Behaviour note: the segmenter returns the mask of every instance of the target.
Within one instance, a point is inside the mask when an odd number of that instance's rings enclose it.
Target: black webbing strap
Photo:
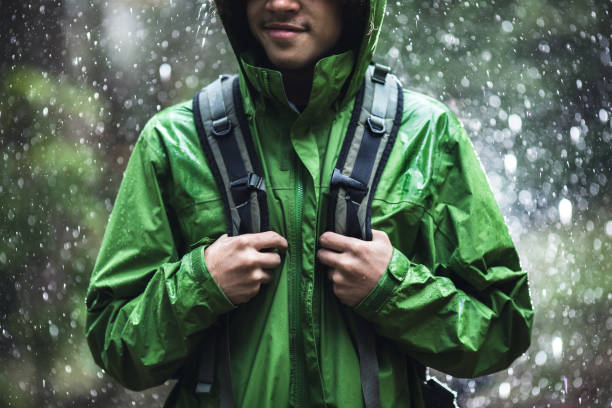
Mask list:
[[[368,68],[364,84],[357,98],[349,127],[330,185],[330,201],[328,211],[328,229],[341,234],[367,240],[372,240],[370,216],[372,198],[396,137],[403,108],[403,98],[399,81],[389,73],[389,68],[379,65],[373,65]],[[360,368],[363,395],[366,408],[380,408],[379,368],[376,348],[376,338],[374,330],[369,323],[355,314],[347,313],[355,323],[355,337],[359,354]]]
[[[230,316],[227,314],[224,324],[216,324],[207,330],[205,340],[201,347],[198,375],[195,392],[198,393],[211,393],[213,384],[215,371],[215,362],[217,357],[221,357],[219,368],[220,377],[219,392],[220,408],[232,408],[235,406],[233,394],[231,371],[230,347],[229,340],[230,340],[229,331],[230,326],[229,322]]]
[[[354,315],[356,331],[356,338],[359,356],[360,376],[365,406],[367,408],[380,408],[380,389],[378,376],[379,372],[379,367],[376,349],[376,338],[374,334],[373,329],[369,323],[359,316]]]
[[[227,224],[226,231],[231,236],[247,233],[266,231],[268,227],[268,213],[266,197],[266,188],[261,165],[256,155],[243,107],[238,77],[222,76],[195,95],[193,103],[194,119],[200,143],[224,203]],[[201,350],[200,363],[196,388],[196,393],[209,393],[212,389],[215,370],[215,359],[220,358],[219,372],[221,376],[219,388],[221,408],[230,408],[234,406],[230,365],[229,314],[223,327],[211,327],[207,330]]]
[[[217,334],[218,327],[215,325],[207,330],[205,339],[201,346],[198,375],[198,381],[196,384],[196,393],[209,393],[212,387],[214,375],[216,348],[218,333]]]

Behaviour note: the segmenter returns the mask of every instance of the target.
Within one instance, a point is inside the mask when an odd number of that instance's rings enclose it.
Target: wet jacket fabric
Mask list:
[[[391,262],[377,286],[356,307],[346,313],[330,287],[324,268],[314,260],[318,237],[325,231],[329,183],[349,122],[354,100],[375,47],[384,9],[384,1],[370,1],[369,27],[359,48],[327,57],[317,62],[309,105],[299,114],[286,100],[280,72],[258,65],[256,57],[237,49],[236,38],[230,37],[240,60],[240,83],[248,121],[265,174],[271,229],[286,237],[290,246],[272,280],[248,304],[234,306],[207,271],[202,249],[225,233],[223,202],[197,137],[190,101],[162,111],[148,122],[133,150],[108,225],[87,293],[87,338],[96,362],[120,383],[131,389],[145,389],[174,378],[179,380],[166,404],[173,407],[213,407],[219,404],[219,373],[211,394],[195,394],[199,351],[210,326],[229,316],[232,382],[235,405],[246,407],[361,407],[363,403],[352,315],[368,319],[376,333],[382,407],[421,407],[422,401],[413,360],[458,377],[477,377],[505,368],[529,346],[532,317],[528,281],[478,159],[462,125],[443,104],[412,91],[404,90],[404,111],[398,135],[372,202],[372,227],[387,232],[394,247]]]

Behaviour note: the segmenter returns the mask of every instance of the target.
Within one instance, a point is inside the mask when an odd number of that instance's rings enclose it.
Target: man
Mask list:
[[[314,406],[364,407],[355,329],[358,318],[368,321],[376,337],[380,407],[423,406],[417,362],[463,378],[479,376],[505,368],[529,346],[532,315],[527,279],[473,148],[457,119],[440,103],[411,91],[404,91],[403,113],[396,140],[371,203],[372,241],[365,241],[325,231],[330,181],[350,121],[354,101],[374,51],[384,12],[384,1],[284,0],[247,0],[242,2],[218,1],[218,9],[240,65],[240,90],[255,149],[262,163],[267,191],[270,231],[227,237],[221,196],[197,136],[190,102],[162,111],[147,124],[136,145],[124,177],[92,277],[87,299],[87,336],[97,363],[128,388],[144,389],[174,378],[180,379],[167,401],[168,406],[219,406],[224,382],[223,364],[217,364],[211,392],[196,392],[200,353],[212,327],[229,316],[228,334],[230,391],[235,406],[257,407]]]

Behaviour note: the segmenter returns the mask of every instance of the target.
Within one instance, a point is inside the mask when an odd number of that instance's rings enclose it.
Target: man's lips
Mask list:
[[[270,37],[278,39],[286,39],[293,38],[307,31],[307,28],[301,25],[296,24],[284,23],[268,23],[263,25],[263,29],[267,32]]]

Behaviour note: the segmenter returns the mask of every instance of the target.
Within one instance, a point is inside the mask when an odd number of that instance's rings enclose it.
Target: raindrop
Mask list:
[[[172,68],[170,64],[166,63],[164,63],[160,65],[159,69],[160,79],[164,82],[166,82],[170,80],[172,72]]]
[[[513,31],[513,24],[509,21],[503,21],[502,24],[502,30],[507,33],[509,33]]]
[[[497,108],[501,106],[501,99],[496,95],[491,95],[489,98],[489,102],[490,106]]]
[[[593,248],[595,251],[599,251],[601,248],[602,243],[601,240],[597,239],[596,238],[593,242]]]
[[[187,86],[192,89],[196,88],[198,85],[198,77],[194,75],[191,75],[187,77],[185,81]]]
[[[523,206],[528,207],[532,206],[532,194],[527,190],[523,190],[519,192],[519,201]]]
[[[562,355],[563,347],[563,342],[561,338],[559,337],[555,337],[552,342],[552,347],[553,355],[556,359],[560,359]]]
[[[605,229],[606,235],[611,236],[612,236],[612,220],[608,220],[610,221],[607,221]]]
[[[515,155],[511,153],[510,154],[506,154],[504,157],[504,167],[507,174],[514,174],[516,170],[517,166],[517,160]]]
[[[547,360],[547,355],[545,351],[542,350],[538,352],[535,357],[535,361],[536,365],[541,366],[545,364]]]
[[[547,54],[550,53],[550,46],[546,43],[544,42],[539,44],[538,49],[542,52]]]
[[[565,225],[569,225],[572,220],[573,206],[571,201],[565,198],[563,198],[559,203],[558,210],[559,208],[559,216],[561,223]]]
[[[505,399],[507,399],[510,395],[511,389],[511,385],[507,382],[502,382],[499,387],[499,390],[498,388],[500,398]]]
[[[579,127],[575,126],[570,128],[570,136],[573,143],[578,143],[580,140],[581,131]]]
[[[522,127],[522,119],[516,114],[510,114],[508,118],[508,123],[509,127],[513,132],[517,132],[521,131]]]
[[[582,378],[580,377],[576,377],[578,378],[575,378],[572,384],[574,388],[580,388],[582,386],[583,382]]]

